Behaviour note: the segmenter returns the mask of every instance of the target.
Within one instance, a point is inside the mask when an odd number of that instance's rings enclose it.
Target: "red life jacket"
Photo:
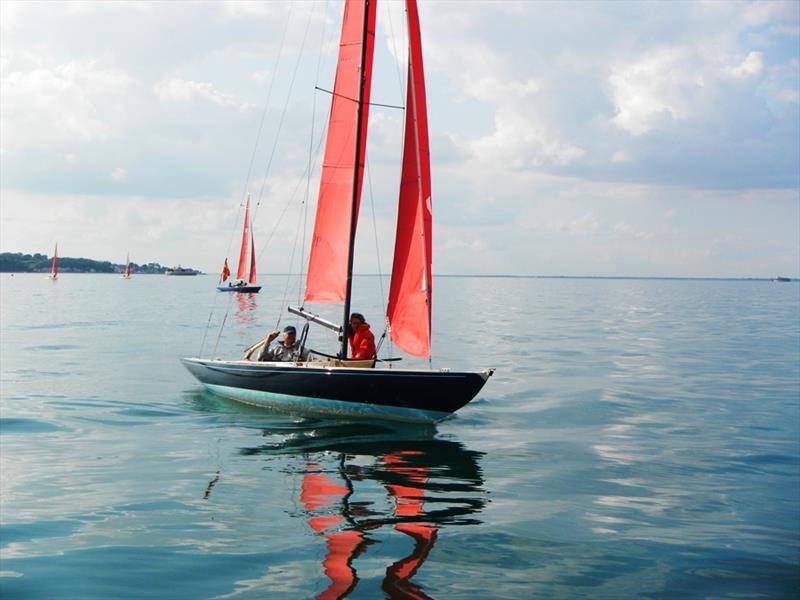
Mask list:
[[[365,323],[360,325],[353,335],[349,338],[351,349],[351,359],[370,359],[375,358],[376,352],[374,336],[370,330],[370,325]]]

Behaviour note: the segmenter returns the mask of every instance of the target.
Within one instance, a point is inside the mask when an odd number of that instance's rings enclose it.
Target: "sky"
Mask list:
[[[433,274],[739,277],[800,276],[800,3],[759,1],[629,2],[439,1],[420,2],[432,159]],[[298,271],[307,259],[327,112],[333,83],[342,5],[338,2],[0,2],[0,251],[51,254],[56,240],[61,254],[122,263],[129,252],[134,262],[190,266],[217,273],[225,256],[235,263],[242,199],[249,193],[256,205],[254,227],[260,272]],[[370,116],[366,182],[357,241],[356,272],[390,271],[402,143],[406,40],[403,3],[380,0],[372,101]]]

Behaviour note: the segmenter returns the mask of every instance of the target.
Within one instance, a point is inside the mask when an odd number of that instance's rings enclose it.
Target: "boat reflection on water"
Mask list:
[[[411,544],[401,544],[404,555],[389,558],[380,587],[385,595],[392,598],[429,598],[422,588],[411,581],[433,550],[437,540],[447,527],[482,523],[477,517],[487,501],[479,462],[483,453],[468,450],[459,442],[436,439],[434,427],[398,429],[384,424],[326,423],[318,427],[310,427],[288,436],[285,428],[278,431],[263,430],[263,436],[277,441],[254,448],[241,450],[243,454],[293,455],[299,458],[289,470],[299,479],[299,497],[297,517],[304,518],[309,528],[324,539],[326,550],[321,569],[329,581],[327,588],[315,597],[321,600],[347,597],[359,584],[358,559],[372,554],[368,548],[399,534]]]

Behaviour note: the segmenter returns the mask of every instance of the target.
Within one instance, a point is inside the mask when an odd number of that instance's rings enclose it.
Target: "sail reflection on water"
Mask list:
[[[369,563],[369,571],[374,573],[375,555],[385,556],[386,548],[403,548],[402,554],[388,557],[380,586],[385,595],[392,598],[429,598],[422,588],[412,581],[449,527],[482,523],[478,517],[487,501],[479,462],[483,453],[467,450],[461,443],[433,438],[433,431],[427,428],[428,436],[417,437],[421,431],[387,433],[382,426],[340,424],[288,437],[281,430],[278,444],[243,450],[246,454],[290,454],[298,457],[289,471],[298,479],[299,501],[295,517],[304,518],[309,529],[324,539],[325,555],[321,566],[328,586],[315,597],[321,600],[346,597],[363,583],[358,573],[359,562]],[[368,549],[382,542],[393,542],[378,550]],[[264,431],[265,437],[272,437],[272,432]],[[405,541],[398,544],[398,535]]]
[[[238,323],[248,325],[255,325],[257,321],[256,316],[256,310],[257,306],[256,301],[256,294],[252,293],[240,293],[236,295],[237,308],[236,313],[236,319]]]

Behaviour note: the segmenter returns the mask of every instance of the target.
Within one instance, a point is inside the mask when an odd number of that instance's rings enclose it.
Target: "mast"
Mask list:
[[[350,221],[350,235],[348,253],[344,303],[342,325],[342,341],[340,353],[342,359],[346,359],[348,355],[348,332],[352,287],[352,277],[358,205],[360,188],[359,183],[361,152],[361,138],[364,92],[367,81],[367,75],[365,71],[369,30],[369,17],[371,0],[364,0],[364,9],[362,35],[360,69],[360,79],[357,109],[355,154],[353,176],[353,184]]]

